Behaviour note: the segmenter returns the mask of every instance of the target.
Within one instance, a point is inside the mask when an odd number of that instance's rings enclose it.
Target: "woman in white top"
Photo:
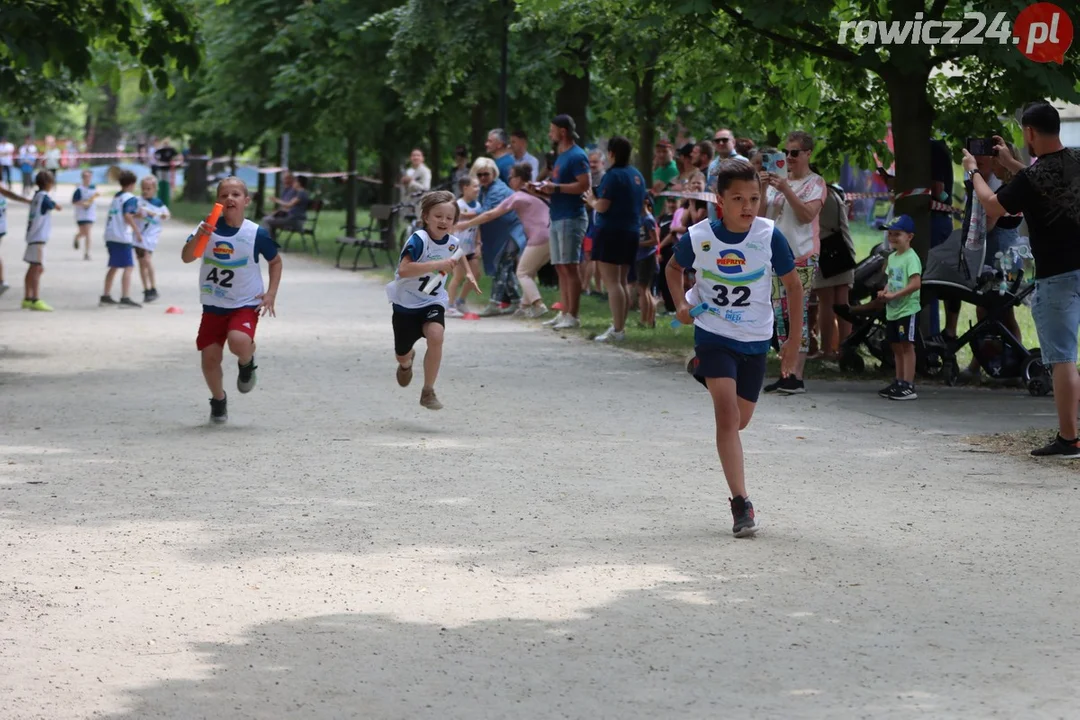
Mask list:
[[[827,186],[823,178],[810,170],[809,166],[814,145],[813,138],[807,132],[798,131],[790,133],[785,144],[786,178],[781,173],[761,172],[762,183],[767,185],[765,200],[760,206],[759,214],[773,220],[778,228],[788,240],[796,260],[796,270],[804,287],[802,308],[792,308],[791,311],[803,313],[803,335],[799,358],[793,375],[783,377],[764,388],[766,392],[781,392],[787,394],[797,394],[805,392],[803,372],[809,347],[809,324],[808,311],[813,278],[820,249],[819,216],[827,195]],[[777,335],[782,343],[786,338],[788,324],[784,321],[788,315],[787,298],[782,286],[778,282],[774,286],[774,308]]]

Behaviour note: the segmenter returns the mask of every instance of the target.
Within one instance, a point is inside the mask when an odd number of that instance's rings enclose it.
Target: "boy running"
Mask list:
[[[730,501],[735,537],[751,536],[759,529],[746,488],[743,451],[739,432],[749,424],[762,388],[773,329],[771,285],[774,272],[780,278],[796,307],[801,301],[802,288],[788,242],[772,221],[756,216],[762,193],[759,179],[752,165],[742,160],[723,160],[717,175],[717,208],[723,220],[704,220],[691,226],[678,242],[665,271],[669,288],[681,288],[685,270],[696,270],[695,283],[686,293],[673,292],[678,321],[695,326],[695,358],[687,369],[708,389],[713,401],[716,424],[716,444],[722,468],[732,496]],[[793,367],[799,351],[802,318],[794,312],[789,338],[779,350],[783,368]],[[692,319],[690,309],[704,302],[708,304],[708,311]]]
[[[152,302],[158,299],[152,256],[159,241],[162,229],[162,222],[170,217],[169,210],[157,196],[157,180],[152,176],[147,176],[140,181],[141,197],[139,201],[139,211],[141,239],[134,242],[134,251],[139,264],[140,276],[144,291],[144,303]]]
[[[119,176],[121,191],[116,194],[112,201],[105,227],[105,239],[109,258],[108,263],[109,269],[104,282],[104,292],[99,301],[100,306],[120,307],[122,309],[138,309],[143,306],[130,299],[130,292],[132,269],[134,264],[132,251],[133,239],[142,242],[141,232],[137,218],[139,203],[132,191],[136,182],[136,177],[131,171],[122,171]],[[110,295],[114,278],[118,270],[122,271],[121,287],[122,297],[118,304]]]
[[[0,242],[7,233],[7,199],[11,199],[17,201],[29,204],[30,200],[7,189],[0,187]],[[8,290],[10,286],[4,282],[3,265],[2,259],[0,259],[0,295],[2,295]]]
[[[202,371],[211,394],[211,423],[227,422],[227,403],[222,366],[225,345],[238,360],[237,390],[242,393],[249,393],[256,386],[255,341],[256,327],[260,316],[275,316],[275,300],[282,273],[282,261],[276,246],[267,231],[244,216],[251,199],[245,183],[237,177],[227,177],[219,183],[216,199],[224,208],[215,228],[201,222],[195,235],[189,237],[182,251],[182,262],[190,263],[201,259],[200,288],[203,313],[195,346],[201,354]],[[201,257],[196,257],[194,237],[202,233],[209,234],[210,238]],[[260,256],[268,261],[269,289],[264,291],[263,279],[258,263]]]
[[[922,266],[918,255],[911,247],[916,225],[909,215],[900,215],[888,228],[888,241],[893,250],[887,260],[887,287],[879,292],[878,297],[886,301],[886,335],[894,353],[896,378],[891,385],[879,391],[879,395],[890,400],[904,401],[917,399],[914,384],[916,358],[914,345],[918,324],[918,314],[921,308],[920,294]]]
[[[459,180],[458,186],[461,196],[456,201],[459,211],[459,220],[474,217],[481,212],[482,208],[478,200],[480,186],[476,179],[469,175]],[[471,283],[466,283],[465,273],[455,272],[448,287],[448,294],[451,304],[447,309],[446,316],[462,318],[466,310],[465,300],[472,287]],[[457,234],[466,262],[470,267],[475,278],[480,275],[480,260],[477,254],[477,238],[478,228],[470,227]]]
[[[91,230],[96,218],[96,209],[94,203],[99,194],[92,182],[92,174],[90,170],[84,170],[81,174],[81,185],[75,189],[72,201],[77,227],[77,233],[74,238],[74,248],[78,251],[82,238],[84,250],[84,260],[90,260]]]
[[[63,209],[49,197],[48,192],[54,185],[54,176],[49,171],[41,171],[37,173],[35,181],[38,188],[30,202],[30,210],[26,238],[27,247],[23,259],[29,266],[27,270],[24,283],[25,291],[22,308],[36,311],[51,312],[53,308],[40,299],[40,279],[44,269],[45,246],[51,232],[51,218],[50,211]]]

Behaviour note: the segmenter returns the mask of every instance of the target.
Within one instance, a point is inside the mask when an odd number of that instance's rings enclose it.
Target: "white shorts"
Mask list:
[[[26,263],[35,264],[43,265],[45,254],[45,243],[31,243],[33,244],[28,244],[23,258]]]
[[[143,250],[152,253],[156,250],[156,246],[158,243],[158,239],[152,239],[150,240],[141,242],[137,240],[132,243],[134,248]]]

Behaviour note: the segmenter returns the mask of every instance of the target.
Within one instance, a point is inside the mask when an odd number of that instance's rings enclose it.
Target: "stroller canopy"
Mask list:
[[[982,243],[974,248],[968,248],[961,228],[953,231],[945,242],[929,250],[922,280],[924,285],[928,284],[941,287],[950,287],[962,290],[975,291],[984,265],[986,248],[986,244]]]

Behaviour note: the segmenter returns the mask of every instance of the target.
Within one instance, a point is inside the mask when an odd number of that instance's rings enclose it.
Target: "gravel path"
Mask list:
[[[1080,713],[1074,527],[1080,508],[1077,476],[1058,468],[973,452],[953,439],[814,397],[764,399],[745,438],[751,493],[765,528],[755,540],[731,539],[726,491],[714,452],[707,394],[673,365],[559,336],[507,319],[451,323],[438,390],[446,409],[435,414],[418,407],[419,384],[404,391],[394,383],[389,311],[380,282],[287,256],[277,317],[259,325],[260,387],[248,396],[231,393],[229,425],[212,429],[194,343],[198,314],[195,270],[177,259],[187,228],[168,226],[157,258],[161,301],[138,312],[96,308],[106,253],[87,264],[71,247],[72,217],[68,208],[55,221],[42,292],[56,313],[19,311],[25,210],[11,206],[11,233],[0,246],[12,290],[0,300],[0,702],[3,718],[267,718],[880,718],[1076,717]]]

